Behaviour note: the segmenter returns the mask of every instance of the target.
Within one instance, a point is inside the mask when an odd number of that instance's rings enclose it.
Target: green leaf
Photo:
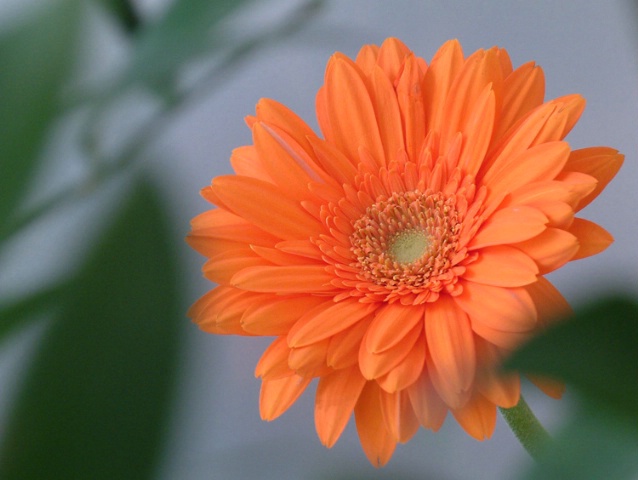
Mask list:
[[[99,0],[119,21],[122,26],[130,33],[136,31],[139,27],[141,23],[140,17],[138,15],[131,0]]]
[[[638,428],[638,303],[629,299],[615,298],[596,303],[578,311],[572,319],[558,324],[526,344],[509,359],[507,367],[526,373],[549,376],[563,381],[580,391],[584,397],[600,404],[608,406],[629,419],[634,428]]]
[[[154,476],[162,448],[174,383],[183,315],[179,311],[175,256],[164,211],[156,193],[149,185],[142,183],[136,186],[134,193],[89,259],[69,292],[69,302],[47,331],[26,378],[4,437],[0,466],[0,479],[65,479],[148,479]]]
[[[61,87],[68,75],[73,58],[75,42],[79,24],[79,2],[75,0],[58,0],[49,2],[27,22],[3,33],[0,39],[0,147],[0,224],[0,231],[7,228],[7,222],[25,193],[27,183],[35,167],[39,152],[48,129],[58,110],[58,97]]]
[[[523,479],[527,480],[628,480],[637,478],[638,470],[638,435],[633,426],[623,418],[606,411],[603,406],[586,405],[578,410],[571,421],[555,437],[551,447],[544,450],[543,454]]]
[[[35,293],[13,301],[6,301],[0,304],[0,344],[16,330],[25,325],[39,314],[50,312],[55,308],[59,308],[65,295],[67,287],[66,283],[60,282]]]
[[[128,73],[125,83],[138,82],[148,82],[161,84],[169,77],[175,73],[176,67],[183,64],[197,54],[209,50],[214,42],[211,34],[214,30],[228,14],[244,4],[246,0],[178,0],[173,2],[171,6],[159,21],[147,26],[139,32],[132,65]]]

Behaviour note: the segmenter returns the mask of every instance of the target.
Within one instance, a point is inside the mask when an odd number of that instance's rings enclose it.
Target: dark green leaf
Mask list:
[[[54,285],[36,293],[11,302],[7,301],[0,306],[0,343],[5,340],[8,336],[34,318],[39,314],[50,312],[55,308],[60,307],[66,292],[66,282]]]
[[[37,156],[51,122],[57,112],[58,97],[61,87],[69,72],[73,58],[76,35],[79,23],[79,3],[75,0],[51,1],[27,22],[3,34],[0,39],[0,169],[0,230],[4,229],[12,213],[24,194],[26,185],[35,167]]]
[[[585,397],[614,409],[620,414],[627,416],[636,429],[638,426],[638,304],[632,300],[617,298],[592,305],[577,312],[574,318],[559,324],[527,343],[510,358],[508,367],[527,373],[547,376],[562,380],[579,390]]]
[[[605,410],[602,405],[595,406],[589,405],[585,408],[580,409],[566,427],[557,434],[551,448],[546,449],[524,480],[626,480],[635,479],[638,474],[638,435],[634,428],[625,418],[616,416]]]
[[[161,451],[173,389],[182,319],[177,300],[176,266],[165,215],[155,192],[146,184],[140,184],[85,266],[72,288],[69,303],[47,331],[16,403],[5,435],[0,465],[0,479],[77,479],[147,479],[153,477]]]
[[[231,12],[243,4],[246,0],[179,0],[172,3],[171,7],[159,21],[142,29],[137,42],[133,62],[126,82],[148,82],[161,84],[168,77],[175,72],[177,66],[183,64],[193,56],[210,48],[212,44],[211,34],[216,26]]]
[[[119,21],[126,31],[133,32],[139,27],[141,22],[132,2],[132,0],[99,0]]]

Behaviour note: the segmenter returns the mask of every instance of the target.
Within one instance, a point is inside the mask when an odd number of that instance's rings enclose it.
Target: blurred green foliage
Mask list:
[[[141,19],[132,3],[128,0],[100,0],[100,3],[109,10],[112,15],[118,20],[121,25],[127,32],[132,33],[136,31],[141,25]]]
[[[0,479],[155,479],[165,451],[176,385],[183,328],[187,326],[174,238],[166,212],[166,199],[145,168],[127,168],[138,161],[182,106],[198,93],[195,87],[178,89],[177,80],[183,67],[198,58],[214,55],[222,48],[243,53],[260,45],[252,38],[244,44],[225,45],[219,32],[227,16],[247,3],[240,0],[176,0],[157,18],[146,20],[130,0],[50,0],[0,34],[0,249],[45,217],[97,195],[103,185],[118,184],[117,195],[111,195],[113,218],[101,218],[102,232],[77,272],[61,272],[58,281],[16,299],[0,293],[0,342],[44,315],[45,325],[31,364],[27,368],[0,442]],[[34,176],[46,161],[46,144],[59,120],[77,111],[90,111],[90,118],[75,140],[90,169],[85,179],[34,204],[27,198]],[[75,82],[78,48],[95,33],[86,25],[96,12],[121,27],[131,60],[113,77],[87,88]],[[98,118],[134,86],[157,96],[161,107],[118,152],[100,152]],[[210,85],[225,65],[206,74],[201,81]]]
[[[36,168],[39,152],[52,121],[60,113],[59,96],[62,87],[68,78],[73,59],[72,53],[76,45],[80,16],[80,3],[76,0],[62,0],[48,4],[46,10],[27,22],[0,35],[0,120],[0,163],[2,170],[0,181],[0,237],[5,235],[15,214],[16,208],[23,199],[26,184]]]
[[[540,461],[526,479],[541,480],[634,479],[638,473],[638,303],[629,298],[610,298],[578,309],[573,318],[557,324],[522,347],[509,360],[508,367],[527,373],[546,376],[563,381],[579,395],[580,404],[567,423],[540,457]]]
[[[215,29],[229,13],[241,6],[242,1],[232,0],[181,0],[173,3],[164,16],[156,22],[138,31],[134,49],[134,58],[130,69],[122,80],[132,83],[163,84],[177,72],[176,68],[186,60],[216,47],[221,38],[215,34]]]
[[[162,448],[176,371],[183,315],[179,310],[179,296],[174,248],[170,241],[171,233],[161,200],[150,184],[138,183],[132,187],[133,195],[128,198],[113,226],[106,230],[95,250],[63,296],[61,309],[49,327],[29,371],[7,430],[0,466],[0,479],[78,479],[153,478]]]

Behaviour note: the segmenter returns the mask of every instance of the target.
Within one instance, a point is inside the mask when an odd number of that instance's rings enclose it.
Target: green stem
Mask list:
[[[518,405],[508,409],[500,408],[501,413],[516,436],[526,450],[534,459],[538,460],[540,454],[551,440],[550,436],[531,410],[521,395]]]

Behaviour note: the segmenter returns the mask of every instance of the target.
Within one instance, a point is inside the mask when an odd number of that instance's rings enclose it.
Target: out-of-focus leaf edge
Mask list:
[[[638,329],[638,304],[634,299],[623,297],[613,297],[579,308],[572,318],[557,323],[516,350],[505,364],[505,368],[529,374],[545,376],[565,382],[591,401],[605,406],[630,419],[633,425],[638,429]]]
[[[3,120],[0,124],[0,192],[0,239],[6,231],[17,206],[24,196],[29,179],[35,169],[39,152],[51,124],[58,113],[58,96],[72,68],[80,20],[80,2],[76,0],[55,0],[47,3],[25,22],[3,32],[0,41],[0,116]]]
[[[120,478],[152,479],[163,449],[169,413],[174,390],[183,315],[179,309],[175,253],[170,242],[169,227],[157,192],[146,183],[139,183],[112,226],[107,230],[70,290],[69,301],[47,330],[10,415],[0,454],[0,477],[6,480],[90,478],[94,480]]]

